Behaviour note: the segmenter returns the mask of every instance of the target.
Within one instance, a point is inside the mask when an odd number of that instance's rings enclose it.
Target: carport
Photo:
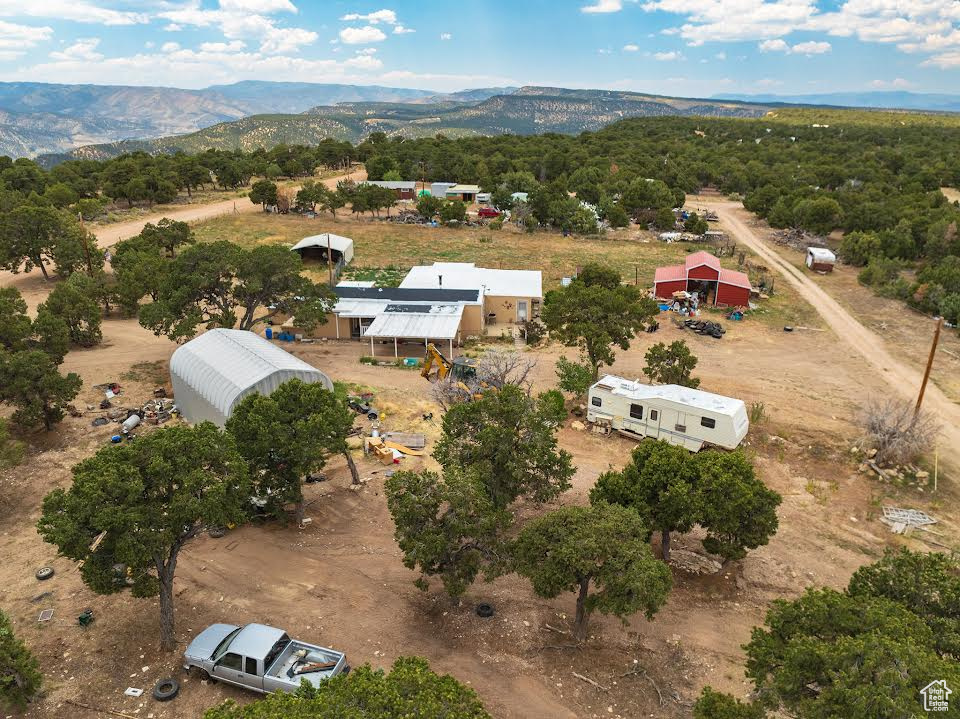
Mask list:
[[[345,265],[352,261],[354,253],[354,244],[352,239],[330,233],[325,233],[304,238],[290,249],[298,253],[304,259],[313,259],[328,262],[328,256],[334,264]]]
[[[410,340],[423,341],[424,351],[430,342],[436,344],[447,343],[449,348],[449,357],[453,356],[454,340],[458,338],[463,311],[463,305],[434,305],[430,306],[418,305],[389,304],[382,313],[375,318],[363,334],[370,339],[371,356],[376,356],[375,339],[388,340],[392,338],[394,346],[395,357],[399,357],[399,345],[401,340]]]

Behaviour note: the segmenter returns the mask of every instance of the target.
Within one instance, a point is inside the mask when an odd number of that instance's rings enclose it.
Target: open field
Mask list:
[[[561,278],[572,275],[586,262],[600,262],[618,270],[627,283],[636,280],[643,287],[652,287],[654,270],[658,266],[682,263],[687,253],[710,248],[709,244],[659,242],[653,233],[634,228],[611,231],[601,237],[564,237],[557,232],[539,231],[531,234],[508,227],[498,231],[483,227],[448,228],[398,224],[346,216],[333,219],[324,215],[309,219],[294,215],[257,214],[240,217],[224,216],[194,225],[193,230],[199,241],[229,240],[245,247],[276,243],[292,245],[304,237],[325,232],[348,236],[355,241],[355,256],[349,270],[351,277],[376,277],[372,270],[383,268],[406,271],[410,266],[437,262],[473,262],[480,266],[507,269],[542,269],[545,291],[559,286]],[[786,283],[779,283],[775,297],[763,302],[755,316],[767,324],[818,324],[816,313],[808,306],[796,301],[796,296]],[[315,280],[326,280],[327,270],[323,264],[307,264]],[[737,268],[736,259],[728,256],[721,259],[723,266]]]
[[[329,464],[327,482],[306,486],[308,528],[271,524],[246,526],[218,540],[204,537],[186,548],[179,562],[176,584],[178,652],[211,621],[266,622],[346,652],[351,663],[386,667],[400,654],[419,654],[476,689],[495,718],[689,717],[691,703],[705,684],[744,696],[742,645],[775,597],[795,597],[808,586],[844,586],[854,570],[896,543],[925,548],[920,540],[893,536],[877,520],[883,502],[925,509],[941,519],[942,543],[957,544],[959,515],[952,475],[941,473],[939,493],[884,484],[858,471],[849,449],[856,441],[856,417],[865,396],[890,391],[887,378],[825,325],[792,285],[778,279],[778,294],[764,310],[728,327],[723,340],[686,334],[661,316],[661,331],[638,337],[610,370],[626,377],[641,377],[645,350],[653,343],[685,338],[700,361],[696,371],[706,389],[765,404],[765,419],[753,427],[747,444],[763,480],[783,495],[779,531],[769,544],[711,576],[674,569],[674,589],[664,609],[650,622],[637,615],[626,626],[599,615],[591,622],[590,637],[580,648],[547,627],[566,628],[575,605],[572,593],[550,602],[536,598],[527,583],[513,576],[473,586],[460,607],[453,607],[436,587],[424,594],[413,586],[414,573],[403,567],[383,495],[383,466],[357,455],[363,489],[352,492],[345,464],[338,458]],[[93,719],[107,716],[106,709],[157,719],[193,717],[225,698],[247,701],[254,695],[189,679],[176,700],[167,704],[122,696],[126,686],[149,688],[162,676],[178,676],[179,657],[158,652],[157,602],[120,595],[98,596],[83,586],[73,563],[55,557],[34,531],[44,494],[70,482],[70,466],[106,444],[113,427],[90,428],[96,411],[65,420],[54,432],[31,434],[26,462],[0,477],[0,603],[45,670],[46,693],[29,711],[29,717]],[[636,231],[587,240],[550,234],[433,229],[342,219],[307,220],[253,214],[196,225],[201,239],[234,239],[241,243],[291,242],[307,234],[331,230],[355,238],[358,267],[403,266],[442,259],[508,267],[543,267],[548,288],[589,258],[615,266],[629,279],[635,266],[644,285],[657,264],[680,261],[687,247],[645,241]],[[149,396],[176,346],[143,330],[136,321],[111,318],[104,321],[102,346],[69,353],[62,369],[79,373],[85,382],[77,407],[100,400],[96,384],[118,380],[124,388],[124,402],[133,406]],[[385,413],[385,428],[425,432],[430,449],[439,435],[439,420],[423,421],[423,412],[440,413],[418,372],[359,364],[365,343],[328,342],[284,347],[341,381],[371,387]],[[572,430],[569,420],[559,431],[560,445],[572,453],[578,470],[571,489],[558,503],[583,504],[599,473],[622,465],[633,443]],[[552,344],[526,351],[537,360],[536,389],[553,387],[555,359],[575,351]],[[0,277],[0,282],[20,288],[33,306],[51,287],[36,274]],[[472,611],[480,600],[494,603],[497,616],[482,621]],[[57,569],[54,579],[40,584],[32,573],[46,563]],[[697,534],[676,538],[674,549],[699,550]],[[76,615],[93,607],[97,621],[85,630],[76,625]],[[35,620],[41,608],[55,608],[54,621],[41,625]],[[639,664],[663,693],[663,706],[649,681],[632,672]],[[431,465],[432,459],[403,459],[405,470]],[[605,692],[572,677],[574,671],[594,678]],[[782,332],[792,312],[792,323],[818,329]],[[67,703],[70,699],[95,707],[90,711]],[[904,362],[898,344],[886,348]],[[524,517],[544,510],[525,505]]]

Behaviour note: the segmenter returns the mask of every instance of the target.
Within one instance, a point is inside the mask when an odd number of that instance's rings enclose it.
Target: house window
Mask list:
[[[631,404],[629,413],[631,418],[638,419],[643,419],[643,409],[642,405],[635,404]]]
[[[602,406],[602,400],[599,396],[595,396],[591,398],[591,402],[592,406],[598,407]]]
[[[245,660],[246,673],[250,675],[256,676],[258,675],[257,668],[257,659],[248,656]]]
[[[651,410],[649,414],[649,419],[652,421],[656,421],[658,418],[658,410]]]
[[[227,669],[242,671],[242,658],[239,654],[233,653],[227,653],[220,662],[220,667]]]
[[[713,429],[715,426],[715,419],[705,417],[701,417],[700,423],[704,427]]]

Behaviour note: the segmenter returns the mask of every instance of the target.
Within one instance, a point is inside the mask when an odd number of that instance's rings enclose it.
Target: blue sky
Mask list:
[[[960,92],[960,0],[543,0],[490,0],[474,3],[417,1],[371,2],[318,0],[0,0],[0,80],[176,86],[194,88],[249,79],[376,84],[447,91],[471,87],[531,84],[635,90],[683,96],[707,96],[724,93],[810,93],[880,89],[903,89],[924,92]]]

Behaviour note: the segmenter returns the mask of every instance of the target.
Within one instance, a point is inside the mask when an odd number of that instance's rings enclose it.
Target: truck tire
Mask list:
[[[345,664],[342,670],[341,669],[341,673],[345,675],[349,674],[351,670],[351,666],[349,664]]]
[[[179,692],[180,686],[178,680],[171,678],[168,678],[158,681],[153,690],[153,696],[156,701],[168,701],[176,697]]]
[[[478,617],[485,618],[491,618],[494,614],[494,609],[492,605],[488,603],[481,603],[476,606],[476,613]]]
[[[35,571],[35,576],[37,580],[44,581],[54,576],[55,572],[53,568],[48,566],[44,566]]]

